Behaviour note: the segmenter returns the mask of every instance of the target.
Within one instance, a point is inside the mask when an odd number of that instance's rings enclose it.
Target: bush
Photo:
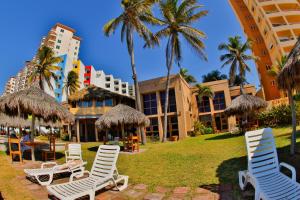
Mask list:
[[[281,105],[279,106],[273,107],[269,110],[259,113],[258,116],[259,125],[261,126],[268,127],[272,127],[281,126],[290,125],[292,120],[291,111],[291,109],[289,105]],[[300,107],[296,106],[296,110],[297,114],[296,114],[298,119],[297,120],[298,122],[300,112],[298,111]]]
[[[206,127],[203,123],[199,121],[195,121],[193,127],[194,127],[194,131],[190,132],[190,136],[194,137],[200,135],[207,134],[211,134],[213,133],[213,129],[210,127]]]
[[[65,141],[69,141],[69,136],[67,132],[62,132],[60,136],[61,140]]]

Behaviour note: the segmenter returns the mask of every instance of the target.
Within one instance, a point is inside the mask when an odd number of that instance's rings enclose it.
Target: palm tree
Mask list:
[[[238,76],[240,75],[235,75],[234,82],[233,81],[232,85],[229,86],[240,86],[242,83],[247,84],[248,84],[248,83],[245,78]]]
[[[252,41],[248,40],[244,43],[242,43],[241,38],[240,36],[235,36],[233,37],[229,37],[228,42],[229,43],[223,43],[219,45],[218,49],[226,51],[226,53],[220,56],[220,61],[225,63],[223,63],[222,67],[223,67],[227,65],[230,65],[229,79],[230,85],[233,85],[238,69],[238,75],[241,79],[240,88],[241,86],[241,93],[243,94],[244,92],[243,87],[244,87],[246,71],[250,72],[250,68],[249,67],[246,63],[246,61],[252,60],[256,60],[256,57],[252,55],[248,55],[246,51],[251,50],[251,42]]]
[[[155,35],[158,39],[167,39],[166,52],[167,79],[166,84],[165,94],[164,111],[164,120],[163,137],[162,142],[166,141],[167,133],[167,115],[169,100],[170,71],[171,71],[174,60],[178,63],[182,60],[181,37],[184,38],[187,43],[201,58],[207,60],[204,51],[205,47],[201,39],[206,37],[205,33],[191,26],[192,23],[207,15],[207,11],[200,11],[196,10],[203,6],[197,4],[197,0],[184,0],[178,4],[178,0],[162,0],[159,4],[162,19],[157,20],[161,23],[162,29],[158,31]]]
[[[220,74],[222,73],[218,70],[215,70],[211,71],[211,72],[207,74],[202,76],[202,80],[203,84],[205,82],[209,82],[214,81],[227,79],[227,75],[223,74]]]
[[[201,84],[197,84],[195,85],[197,89],[194,93],[196,93],[199,101],[201,102],[203,99],[203,97],[214,98],[214,93],[212,89],[208,86],[205,86]]]
[[[68,103],[68,96],[72,94],[78,90],[80,86],[80,83],[78,75],[75,71],[70,71],[67,76],[66,81],[64,83],[63,90],[65,90],[66,96],[66,100]]]
[[[145,23],[156,24],[160,23],[152,16],[151,9],[156,0],[122,0],[121,4],[123,11],[119,16],[109,21],[108,23],[104,25],[103,30],[106,36],[109,36],[114,33],[118,26],[121,26],[121,41],[123,42],[126,36],[126,42],[129,55],[131,60],[132,76],[134,83],[135,90],[136,106],[139,111],[142,111],[141,106],[140,93],[138,83],[138,79],[136,71],[135,61],[134,54],[134,44],[133,37],[135,32],[144,39],[148,44],[150,40],[156,41],[154,37],[150,30],[145,26]],[[142,129],[141,139],[142,137],[142,144],[146,144],[146,138]]]
[[[55,65],[61,62],[63,60],[59,57],[55,57],[52,49],[46,46],[42,46],[38,51],[37,56],[37,61],[33,61],[32,63],[34,67],[34,69],[32,73],[29,78],[29,83],[31,83],[37,81],[41,90],[44,90],[44,82],[46,82],[49,88],[53,90],[53,87],[51,83],[51,79],[54,78],[56,81],[56,78],[55,71],[60,70],[60,66]]]
[[[290,151],[291,155],[294,155],[295,154],[296,144],[296,112],[295,103],[293,97],[293,87],[288,86],[286,90],[287,90],[288,101],[289,101],[292,113],[292,127],[291,144]],[[277,64],[272,66],[272,67],[268,72],[269,75],[276,78],[277,82],[280,88],[279,79],[279,77],[288,61],[288,56],[284,55],[283,55],[280,60],[277,60]],[[289,74],[290,76],[287,78],[291,79],[292,76]],[[292,49],[292,51],[290,54],[294,51]]]
[[[184,78],[187,83],[192,84],[190,83],[195,83],[197,82],[194,76],[193,76],[189,74],[188,75],[188,70],[184,68],[180,68],[180,70],[179,74]]]

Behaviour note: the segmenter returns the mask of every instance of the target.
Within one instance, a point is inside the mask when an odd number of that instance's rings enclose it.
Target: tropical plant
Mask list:
[[[204,51],[205,46],[201,39],[206,37],[205,33],[195,28],[190,25],[194,22],[198,21],[202,17],[207,15],[207,11],[197,10],[203,6],[197,4],[197,0],[185,0],[181,2],[177,0],[162,0],[159,4],[160,11],[162,19],[157,20],[161,23],[162,29],[158,31],[155,35],[158,39],[167,39],[166,51],[165,56],[166,54],[167,77],[165,93],[164,112],[164,117],[163,138],[162,142],[166,141],[167,133],[167,114],[169,102],[169,95],[170,73],[175,59],[179,64],[182,59],[181,36],[186,42],[201,58],[207,60]]]
[[[37,61],[32,62],[34,69],[32,73],[29,77],[29,83],[34,83],[32,82],[38,81],[38,84],[41,90],[44,90],[44,82],[46,82],[49,88],[53,90],[53,87],[51,81],[52,78],[56,80],[57,78],[55,72],[55,71],[60,70],[60,67],[56,65],[61,62],[63,60],[59,57],[55,57],[54,55],[54,51],[50,48],[46,46],[43,46],[38,50],[37,55]]]
[[[248,83],[244,77],[240,77],[239,75],[235,75],[234,81],[233,82],[231,86],[240,86],[242,84],[248,84]]]
[[[272,66],[270,70],[268,70],[268,75],[272,76],[273,77],[277,78],[277,77],[283,68],[287,61],[287,56],[285,55],[283,55],[279,61],[277,58],[277,62],[276,64]]]
[[[195,83],[197,82],[194,76],[193,76],[189,74],[188,75],[188,70],[184,68],[180,68],[180,70],[179,74],[184,78],[187,83],[192,84],[190,83]]]
[[[227,79],[227,75],[223,74],[220,74],[222,73],[218,70],[214,70],[212,71],[207,74],[202,76],[202,80],[203,84],[205,82],[209,82],[214,81]]]
[[[246,71],[250,72],[250,67],[245,63],[250,60],[254,60],[258,59],[256,57],[252,55],[248,55],[246,51],[251,50],[251,42],[252,41],[248,40],[244,43],[242,43],[241,38],[240,36],[235,36],[233,37],[229,37],[228,42],[229,43],[223,43],[219,45],[218,49],[226,51],[226,53],[220,56],[220,61],[225,63],[223,63],[222,67],[223,67],[227,65],[230,65],[229,75],[229,79],[230,85],[233,85],[235,78],[237,74],[241,78],[241,82],[240,87],[241,87],[241,91],[243,94],[243,87],[246,80]]]
[[[109,36],[114,33],[117,28],[121,25],[121,41],[123,42],[125,37],[128,51],[130,57],[132,72],[132,77],[134,82],[136,103],[137,109],[142,112],[141,106],[140,93],[139,91],[138,80],[136,70],[134,54],[134,43],[133,38],[135,32],[145,40],[147,44],[150,44],[150,40],[153,41],[158,41],[154,37],[150,30],[145,26],[145,23],[156,24],[161,23],[153,17],[151,9],[156,0],[122,0],[121,4],[123,11],[119,16],[111,20],[106,24],[104,25],[103,30],[106,36]],[[146,144],[146,137],[142,129],[141,139],[142,137],[142,144]]]
[[[208,86],[203,85],[199,84],[196,84],[196,86],[197,90],[193,92],[196,93],[199,101],[201,102],[203,98],[203,97],[214,98],[214,93],[212,89]]]
[[[68,96],[72,94],[78,90],[80,86],[80,83],[78,75],[75,71],[73,71],[73,70],[69,72],[66,79],[64,83],[63,89],[65,92],[66,96],[66,100],[68,103]]]

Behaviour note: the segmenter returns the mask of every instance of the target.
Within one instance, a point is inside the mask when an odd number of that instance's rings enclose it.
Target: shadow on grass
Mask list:
[[[97,152],[97,151],[99,147],[100,146],[93,146],[95,147],[90,147],[89,146],[88,151]]]
[[[234,134],[226,133],[228,134],[223,134],[217,135],[217,133],[215,137],[204,139],[207,140],[220,140],[229,139],[237,137],[242,136],[242,134]]]
[[[247,168],[247,156],[242,156],[244,157],[238,157],[223,161],[218,167],[216,173],[217,171],[217,176],[221,185],[225,185],[229,184],[232,185],[233,191],[233,199],[253,199],[254,195],[254,190],[252,186],[248,186],[246,189],[247,192],[242,192],[239,187],[238,182],[238,172],[242,170],[246,170]],[[290,155],[290,146],[286,146],[281,148],[277,148],[278,158],[279,156],[279,162],[284,162],[289,164],[295,167],[297,176],[297,180],[299,183],[300,179],[300,155],[298,154],[297,154],[293,156]],[[288,176],[290,176],[290,171],[286,170],[281,171]],[[297,143],[298,148],[298,150],[300,146],[300,142]],[[205,186],[206,188],[210,190],[209,187]]]

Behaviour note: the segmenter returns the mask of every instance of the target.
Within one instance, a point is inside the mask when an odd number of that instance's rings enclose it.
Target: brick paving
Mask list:
[[[234,199],[233,196],[233,186],[230,184],[226,184],[206,186],[201,187],[194,189],[187,187],[180,187],[170,188],[159,186],[153,189],[155,190],[150,190],[148,186],[144,184],[136,184],[134,185],[129,185],[127,189],[121,192],[116,191],[113,187],[108,187],[102,190],[97,192],[96,197],[97,200],[230,200]],[[32,193],[35,198],[40,200],[48,199],[48,194],[46,188],[35,183],[27,179],[26,179],[25,175],[20,175],[15,178],[19,181]],[[23,165],[19,164],[12,164],[12,166],[18,169],[31,168],[39,167],[41,163],[35,162],[37,163],[27,162]],[[242,199],[249,199],[253,198],[253,191],[248,190],[242,194]],[[69,177],[59,177],[55,180],[53,184],[68,182]],[[89,199],[87,198],[81,198],[84,199]]]

